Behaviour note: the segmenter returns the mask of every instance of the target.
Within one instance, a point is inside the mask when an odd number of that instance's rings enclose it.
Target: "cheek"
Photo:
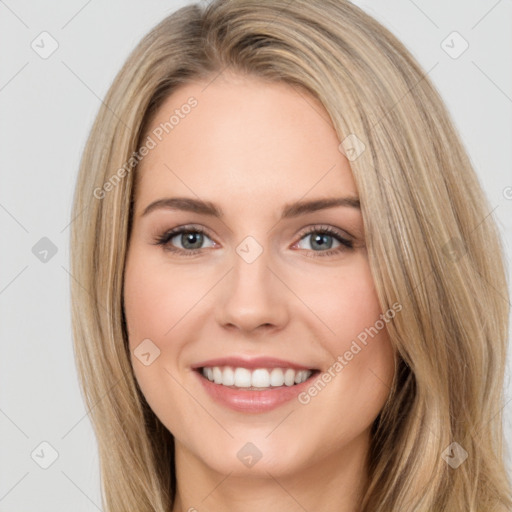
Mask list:
[[[302,292],[309,295],[310,303],[328,330],[322,329],[326,333],[322,338],[323,345],[332,358],[332,363],[326,373],[324,382],[305,394],[301,403],[308,404],[312,417],[326,415],[323,406],[327,403],[339,405],[329,412],[337,423],[356,430],[371,423],[383,405],[390,391],[395,369],[394,351],[386,329],[387,322],[383,320],[385,312],[381,309],[370,270],[366,258],[362,256],[347,269],[341,268],[324,279],[317,279],[315,288],[310,284],[303,288]],[[345,419],[346,411],[352,411],[353,424],[349,426]],[[392,316],[399,314],[392,310]],[[341,435],[347,434],[341,429]]]
[[[191,309],[201,296],[199,285],[186,278],[178,271],[171,272],[170,268],[160,262],[151,261],[155,258],[135,249],[127,258],[124,282],[124,307],[131,347],[134,348],[136,344],[146,338],[150,338],[157,345],[163,347],[164,339],[170,337],[170,332]]]
[[[352,339],[356,337],[366,329],[374,325],[376,321],[380,318],[381,310],[377,295],[369,268],[365,259],[359,266],[354,268],[352,273],[344,278],[342,282],[337,282],[337,287],[340,291],[338,295],[338,309],[336,315],[333,310],[333,321],[336,331],[342,333]]]
[[[166,342],[170,336],[169,332],[184,314],[184,300],[181,285],[171,281],[165,274],[165,269],[151,261],[151,257],[136,247],[129,252],[127,257],[124,280],[124,309],[128,333],[131,361],[136,379],[146,400],[153,411],[168,429],[174,433],[176,420],[170,412],[181,406],[186,397],[173,377],[174,370],[181,348],[179,344],[180,336],[175,336],[172,344]],[[149,362],[144,360],[143,353],[150,353]],[[174,286],[178,287],[180,293],[173,293]]]
[[[331,311],[331,321],[337,334],[335,343],[331,345],[330,350],[337,359],[341,361],[344,367],[341,373],[345,373],[345,382],[348,387],[353,388],[354,396],[363,396],[361,390],[365,388],[369,398],[374,392],[377,402],[387,395],[394,373],[394,352],[387,331],[386,312],[381,309],[371,273],[366,259],[362,259],[361,264],[353,268],[353,272],[342,281],[337,283],[337,288],[342,291],[338,296],[337,308]]]
[[[165,342],[174,326],[183,315],[182,309],[183,297],[182,293],[172,293],[173,285],[163,273],[163,268],[153,265],[144,252],[136,247],[129,252],[126,264],[124,280],[124,309],[127,327],[132,365],[140,385],[149,401],[152,395],[149,391],[153,385],[157,387],[158,381],[166,378],[165,369],[169,367],[170,362],[175,361],[180,349],[177,343],[170,344]],[[142,354],[150,354],[145,361]]]
[[[325,333],[324,339],[334,348],[343,349],[344,341],[355,337],[366,328],[372,326],[379,318],[381,311],[373,281],[366,257],[362,254],[351,260],[349,265],[342,265],[338,268],[323,269],[307,279],[296,279],[296,285],[297,295],[303,299],[313,313]]]

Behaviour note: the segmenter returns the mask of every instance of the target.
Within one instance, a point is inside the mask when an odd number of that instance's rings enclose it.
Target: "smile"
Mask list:
[[[313,380],[320,374],[320,370],[280,359],[265,357],[248,358],[244,357],[229,357],[199,362],[192,367],[208,397],[219,405],[238,412],[249,413],[264,413],[286,404],[294,403],[299,393],[309,386]]]
[[[244,388],[252,390],[263,390],[275,387],[288,386],[293,386],[304,382],[313,374],[312,370],[296,370],[292,368],[266,368],[248,369],[243,367],[219,366],[203,367],[201,370],[202,375],[210,381],[223,386],[238,388]]]

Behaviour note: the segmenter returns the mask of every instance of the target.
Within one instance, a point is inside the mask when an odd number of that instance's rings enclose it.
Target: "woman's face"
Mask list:
[[[178,462],[225,474],[284,475],[345,460],[362,460],[368,447],[370,427],[388,396],[394,370],[393,352],[385,328],[386,318],[379,306],[367,258],[362,217],[357,202],[358,194],[348,161],[339,148],[340,143],[324,108],[312,97],[283,83],[269,84],[256,79],[223,74],[214,81],[184,85],[167,99],[152,121],[145,139],[149,151],[139,166],[132,229],[125,273],[124,303],[132,362],[138,383],[153,411],[175,437]],[[326,207],[320,201],[338,202]]]

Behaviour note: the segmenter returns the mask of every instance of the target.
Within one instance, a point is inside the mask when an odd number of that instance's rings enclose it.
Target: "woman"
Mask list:
[[[83,156],[75,197],[72,239],[73,317],[77,365],[99,443],[104,507],[108,511],[262,510],[385,511],[510,511],[512,500],[503,462],[501,414],[508,311],[506,282],[497,230],[466,153],[437,92],[407,50],[382,26],[348,1],[228,0],[186,7],[165,19],[142,40],[114,81],[94,125]]]

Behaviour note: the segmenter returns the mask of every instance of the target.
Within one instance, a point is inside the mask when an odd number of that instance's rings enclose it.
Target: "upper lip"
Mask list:
[[[250,369],[265,368],[291,368],[297,370],[310,370],[315,368],[290,361],[276,358],[263,356],[253,357],[231,356],[229,357],[225,357],[205,360],[192,365],[192,369],[199,369],[205,367],[220,367],[224,366],[239,367]]]

